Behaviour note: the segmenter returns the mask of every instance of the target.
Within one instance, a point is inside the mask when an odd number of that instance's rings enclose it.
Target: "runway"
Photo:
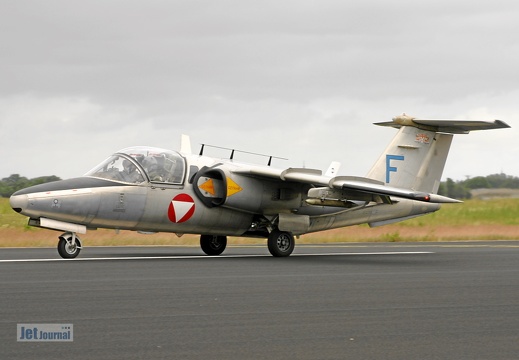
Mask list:
[[[195,247],[105,247],[85,248],[76,260],[61,260],[54,249],[0,249],[0,359],[11,359],[272,359],[514,359],[519,352],[519,241],[501,242],[412,243],[297,245],[293,256],[286,258],[272,258],[265,246],[230,246],[221,257],[206,257]],[[17,342],[18,323],[68,323],[74,325],[74,342]]]

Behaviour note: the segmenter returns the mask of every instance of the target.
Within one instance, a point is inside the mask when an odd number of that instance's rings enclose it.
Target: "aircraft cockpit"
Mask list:
[[[84,176],[90,176],[128,183],[135,184],[139,184],[149,181],[155,183],[178,184],[182,184],[184,179],[186,166],[184,158],[174,151],[157,148],[147,147],[132,147],[121,150],[110,157],[90,171]]]

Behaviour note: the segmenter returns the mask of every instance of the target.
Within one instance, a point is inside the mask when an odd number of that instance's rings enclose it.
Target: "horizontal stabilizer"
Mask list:
[[[388,126],[396,128],[400,128],[403,126],[412,126],[424,130],[454,134],[467,134],[471,131],[509,128],[510,126],[503,121],[499,120],[487,121],[463,120],[418,119],[404,114],[393,118],[392,122],[387,122],[375,123],[375,125],[384,126]]]

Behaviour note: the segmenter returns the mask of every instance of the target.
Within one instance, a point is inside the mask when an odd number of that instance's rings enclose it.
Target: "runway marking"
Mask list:
[[[265,254],[263,255],[229,255],[215,256],[201,255],[171,256],[167,255],[163,256],[140,256],[102,257],[98,257],[67,259],[59,258],[45,259],[8,259],[0,260],[0,263],[20,263],[43,262],[54,262],[89,261],[103,261],[126,260],[162,260],[166,259],[179,260],[208,259],[206,260],[237,258],[246,258],[273,257],[269,254]],[[375,252],[353,253],[330,253],[298,254],[293,254],[289,257],[303,257],[326,256],[370,256],[377,255],[411,255],[432,254],[435,252],[414,251],[416,252]]]
[[[385,243],[372,243],[364,245],[362,244],[334,244],[328,243],[326,244],[299,244],[298,247],[315,248],[322,248],[327,246],[331,247],[340,248],[367,248],[379,245],[388,248],[400,248],[404,247],[411,248],[428,248],[432,247],[457,248],[519,248],[519,245],[505,244],[453,244],[425,243],[421,244],[403,243],[393,243],[389,244]],[[234,246],[239,248],[239,245]]]

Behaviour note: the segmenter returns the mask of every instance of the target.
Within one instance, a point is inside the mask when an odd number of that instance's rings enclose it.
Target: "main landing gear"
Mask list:
[[[295,246],[295,242],[293,234],[289,232],[277,230],[273,230],[268,237],[268,248],[270,253],[275,257],[285,257],[290,256],[293,251]]]
[[[227,236],[207,235],[200,235],[200,245],[205,254],[212,256],[216,256],[221,254],[225,250],[227,243]]]
[[[277,230],[273,230],[269,235],[267,240],[269,252],[275,257],[286,257],[291,255],[295,246],[295,242],[293,234],[289,232]],[[227,236],[207,235],[200,235],[200,246],[204,253],[211,256],[216,256],[222,254],[226,247],[227,243]]]
[[[59,236],[57,248],[59,254],[62,258],[69,259],[77,257],[82,247],[80,239],[76,235],[75,233],[67,232]]]

